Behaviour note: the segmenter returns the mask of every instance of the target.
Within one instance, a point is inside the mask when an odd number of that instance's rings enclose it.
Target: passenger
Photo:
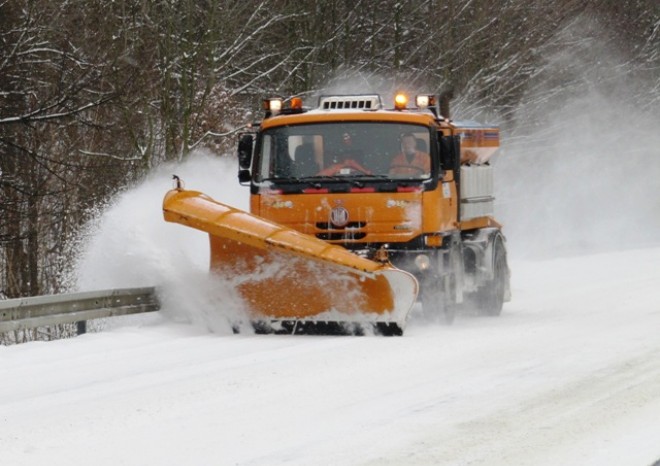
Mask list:
[[[371,171],[363,166],[356,160],[360,158],[360,151],[356,150],[353,145],[352,136],[348,133],[344,133],[342,137],[342,147],[333,158],[331,165],[322,170],[317,174],[320,176],[330,176],[338,174],[346,175],[357,174],[361,174],[372,175]]]
[[[417,150],[418,142],[416,137],[411,133],[404,133],[401,137],[401,152],[392,159],[390,166],[390,174],[401,175],[416,175],[429,174],[431,170],[430,167],[430,160],[429,153]]]
[[[316,161],[313,143],[306,142],[298,146],[295,151],[295,171],[296,177],[302,177],[313,176],[319,171],[319,167]]]

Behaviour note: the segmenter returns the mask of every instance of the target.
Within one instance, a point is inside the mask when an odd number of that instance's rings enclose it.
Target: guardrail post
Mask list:
[[[77,331],[77,335],[81,335],[86,333],[87,329],[87,321],[80,321],[76,322]]]

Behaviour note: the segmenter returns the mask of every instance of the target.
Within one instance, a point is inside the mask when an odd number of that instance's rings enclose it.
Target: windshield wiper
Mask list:
[[[266,178],[262,179],[262,181],[273,182],[281,182],[285,183],[298,182],[300,181],[300,178],[296,177],[272,177],[270,178]]]
[[[390,175],[384,174],[359,174],[355,176],[357,176],[361,178],[362,179],[366,178],[383,179],[391,179]]]
[[[316,181],[339,181],[344,182],[346,181],[345,177],[339,177],[335,175],[316,175],[312,176],[303,177],[300,181],[307,181],[311,182]]]

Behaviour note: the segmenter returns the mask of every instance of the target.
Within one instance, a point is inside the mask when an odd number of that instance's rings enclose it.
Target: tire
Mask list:
[[[477,307],[480,314],[487,316],[499,316],[501,313],[508,284],[508,278],[509,274],[506,256],[506,252],[501,238],[497,237],[494,242],[493,249],[493,279],[488,282],[479,289],[477,293]]]

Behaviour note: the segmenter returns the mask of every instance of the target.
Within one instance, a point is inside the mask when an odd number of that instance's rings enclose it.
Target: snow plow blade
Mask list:
[[[164,217],[166,221],[182,224],[209,233],[211,249],[211,270],[233,283],[247,309],[255,330],[260,333],[362,334],[371,332],[389,335],[402,335],[408,315],[417,298],[418,284],[413,276],[390,265],[376,262],[358,256],[345,249],[218,202],[199,192],[174,188],[166,194],[163,203]]]

